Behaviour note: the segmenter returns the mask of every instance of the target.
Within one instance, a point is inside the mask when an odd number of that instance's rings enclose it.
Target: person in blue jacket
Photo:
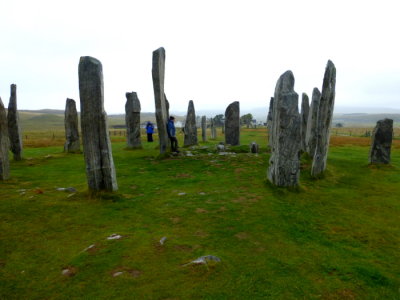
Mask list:
[[[153,142],[153,138],[152,136],[154,132],[154,125],[149,121],[148,121],[146,126],[147,140],[149,142]]]
[[[171,142],[171,151],[174,152],[179,152],[178,149],[178,142],[176,136],[176,131],[174,123],[175,119],[173,116],[170,116],[170,117],[167,124],[167,130],[168,136]]]

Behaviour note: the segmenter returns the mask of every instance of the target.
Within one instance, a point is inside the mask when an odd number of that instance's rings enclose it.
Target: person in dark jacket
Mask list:
[[[154,132],[154,125],[149,121],[148,121],[146,126],[147,140],[149,142],[153,142],[153,138],[152,136]]]
[[[179,152],[178,149],[178,142],[176,136],[176,131],[174,123],[175,119],[173,116],[170,116],[170,117],[167,124],[167,130],[168,136],[171,142],[171,151],[174,152]]]

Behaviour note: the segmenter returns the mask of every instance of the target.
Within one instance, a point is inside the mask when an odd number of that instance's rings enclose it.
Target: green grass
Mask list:
[[[11,163],[11,180],[0,183],[0,299],[300,299],[399,299],[400,277],[400,201],[400,153],[398,145],[393,149],[391,166],[371,166],[367,165],[368,147],[342,144],[331,147],[328,162],[328,169],[323,179],[315,180],[309,176],[310,160],[303,157],[300,189],[293,191],[271,186],[265,179],[269,155],[266,151],[266,133],[261,130],[242,130],[242,144],[246,145],[253,141],[260,143],[262,154],[237,153],[233,156],[208,155],[208,150],[193,150],[196,156],[158,159],[157,144],[144,142],[144,150],[125,150],[125,143],[115,141],[112,148],[120,191],[112,194],[102,193],[95,197],[88,195],[83,154],[64,154],[60,146],[25,149],[25,161]],[[209,254],[221,257],[221,264],[181,266],[200,256]],[[71,186],[79,191],[74,194],[57,191],[56,188]],[[74,269],[74,276],[60,275],[64,268]],[[112,233],[123,235],[121,240],[105,240]],[[219,140],[199,144],[213,149]],[[157,242],[164,236],[168,237],[163,247]],[[94,249],[82,251],[94,243]],[[113,277],[120,270],[122,275]],[[242,145],[237,152],[247,147]]]

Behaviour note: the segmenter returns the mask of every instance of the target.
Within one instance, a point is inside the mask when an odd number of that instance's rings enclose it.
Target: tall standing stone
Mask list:
[[[165,99],[164,87],[165,67],[165,49],[161,47],[153,52],[152,63],[152,72],[153,86],[155,99],[155,103],[157,126],[159,140],[160,154],[166,153],[168,145],[167,121],[168,123],[167,107]]]
[[[8,126],[7,117],[4,105],[0,97],[0,180],[7,180],[9,177],[9,149],[10,145],[9,143]]]
[[[227,108],[225,112],[225,140],[226,144],[229,144],[233,146],[240,145],[240,110],[239,103],[240,102],[236,101],[230,104]]]
[[[329,145],[330,133],[330,129],[333,116],[334,104],[335,96],[336,74],[336,69],[333,63],[329,60],[326,67],[324,76],[322,89],[320,103],[318,112],[317,133],[317,141],[311,171],[311,175],[315,177],[320,175],[325,171],[328,151]]]
[[[104,110],[104,94],[102,65],[100,61],[92,57],[86,56],[80,58],[79,67],[79,84],[81,117],[81,125],[84,156],[86,164],[86,172],[89,189],[93,191],[103,190],[110,191],[114,191],[118,189],[114,164],[113,161],[111,145],[107,123],[107,116]]]
[[[166,109],[167,120],[169,120],[169,119],[170,113],[169,115],[170,104],[165,94],[164,94]]]
[[[269,146],[272,146],[273,142],[272,141],[272,129],[273,115],[273,111],[274,97],[271,97],[270,99],[268,115],[267,116],[267,122],[268,138],[268,142]]]
[[[393,119],[384,119],[377,122],[376,126],[373,131],[371,139],[371,146],[369,158],[370,163],[375,164],[389,164],[391,156],[391,149],[393,134]]]
[[[269,180],[275,185],[280,186],[293,187],[298,185],[300,174],[300,160],[301,138],[300,130],[301,126],[301,119],[298,110],[298,95],[294,90],[294,84],[295,80],[291,71],[288,71],[281,75],[277,82],[274,95],[272,126],[272,143],[271,148],[272,152],[269,163],[267,175]]]
[[[184,131],[184,146],[198,145],[197,133],[196,118],[194,104],[192,100],[189,101],[189,102]]]
[[[309,111],[306,134],[306,152],[313,158],[315,153],[316,143],[317,145],[318,127],[318,114],[321,96],[321,94],[318,88],[314,88],[313,90],[312,99]]]
[[[8,130],[10,142],[10,148],[14,156],[14,160],[18,161],[22,160],[22,148],[23,150],[21,132],[19,122],[19,115],[17,109],[17,97],[16,90],[17,86],[15,84],[11,84],[10,91],[11,89],[11,94],[8,109],[7,120],[8,118]]]
[[[201,122],[202,132],[202,141],[205,142],[207,141],[207,137],[206,133],[207,129],[207,120],[206,116],[202,116]]]
[[[307,94],[306,93],[302,93],[302,97],[301,114],[301,150],[304,152],[306,152],[306,138],[307,126],[309,111],[309,98]]]
[[[78,117],[75,100],[67,98],[66,102],[65,115],[64,123],[66,140],[64,146],[64,151],[69,153],[80,152],[80,143],[78,125]]]
[[[127,100],[125,106],[125,118],[127,130],[127,147],[134,149],[142,148],[141,140],[140,123],[140,117],[141,105],[136,92],[132,92],[130,93],[126,93]]]
[[[217,138],[217,132],[215,123],[214,118],[211,118],[210,123],[211,135],[211,139],[213,139],[213,140]]]

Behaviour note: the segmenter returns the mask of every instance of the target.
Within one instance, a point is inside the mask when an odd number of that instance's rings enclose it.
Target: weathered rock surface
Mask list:
[[[211,135],[211,139],[216,139],[217,137],[217,132],[215,123],[213,118],[211,118],[210,125]]]
[[[80,143],[78,125],[78,117],[75,100],[67,98],[66,102],[65,115],[64,123],[65,129],[65,134],[66,140],[64,146],[64,151],[72,153],[80,151]]]
[[[104,110],[104,94],[102,65],[100,61],[92,57],[86,56],[80,58],[79,67],[79,86],[81,114],[81,126],[84,155],[86,166],[86,172],[89,189],[93,191],[103,190],[110,191],[114,191],[118,189],[116,178],[115,169],[113,161],[112,152],[107,123],[107,116]]]
[[[189,101],[189,102],[184,131],[184,146],[186,146],[197,145],[198,143],[197,135],[196,118],[194,104],[192,100]]]
[[[22,160],[22,151],[23,149],[21,133],[19,122],[19,116],[17,108],[17,99],[16,88],[17,88],[15,84],[11,84],[10,91],[11,89],[11,94],[8,109],[7,120],[8,118],[8,131],[10,143],[10,148],[13,154],[14,160],[18,161]]]
[[[125,119],[127,130],[127,147],[133,149],[142,148],[141,140],[140,123],[140,116],[141,106],[136,92],[132,92],[130,93],[126,93],[127,100],[125,106]]]
[[[312,99],[309,111],[306,134],[306,151],[312,158],[314,157],[317,140],[318,117],[319,106],[321,97],[321,94],[318,88],[314,88],[313,90]]]
[[[155,104],[158,136],[159,138],[160,154],[165,153],[167,150],[169,138],[168,139],[167,126],[168,118],[167,111],[167,107],[165,99],[164,87],[165,65],[165,49],[161,47],[153,52],[152,63],[152,71],[153,85],[155,100]]]
[[[252,142],[250,145],[250,152],[253,153],[258,153],[259,151],[259,146],[256,142]]]
[[[165,94],[164,95],[166,108],[167,122],[168,122],[170,116],[169,112],[170,106],[170,104]]]
[[[206,136],[207,128],[207,121],[206,116],[202,116],[201,122],[202,134],[202,141],[205,142],[207,141],[207,134]]]
[[[307,147],[306,146],[306,138],[307,126],[309,111],[309,98],[307,94],[306,93],[302,93],[302,97],[301,114],[301,150],[304,152],[306,152]]]
[[[7,180],[9,177],[9,149],[10,147],[8,131],[8,125],[6,111],[3,103],[0,97],[0,180]]]
[[[301,127],[301,119],[298,110],[298,95],[294,90],[294,84],[295,80],[291,71],[288,71],[281,75],[277,82],[274,95],[272,126],[272,143],[271,147],[272,152],[269,163],[267,175],[269,180],[275,185],[280,186],[293,187],[298,185],[300,173],[300,161],[301,139],[300,129]]]
[[[329,145],[330,133],[330,129],[333,116],[334,104],[335,96],[336,74],[336,69],[333,63],[329,60],[326,67],[324,76],[322,89],[320,103],[318,113],[318,118],[317,141],[311,171],[311,175],[315,177],[320,175],[325,171]]]
[[[225,112],[225,140],[226,144],[229,144],[233,146],[240,145],[240,111],[239,102],[235,101],[228,106]]]
[[[391,159],[391,149],[393,134],[393,119],[384,119],[377,122],[376,126],[373,131],[371,141],[371,146],[369,158],[370,163],[375,164],[389,164]]]
[[[272,136],[271,132],[272,130],[273,112],[274,97],[272,97],[270,98],[269,109],[267,118],[267,122],[268,138],[268,143],[271,147],[272,143],[271,136]]]

